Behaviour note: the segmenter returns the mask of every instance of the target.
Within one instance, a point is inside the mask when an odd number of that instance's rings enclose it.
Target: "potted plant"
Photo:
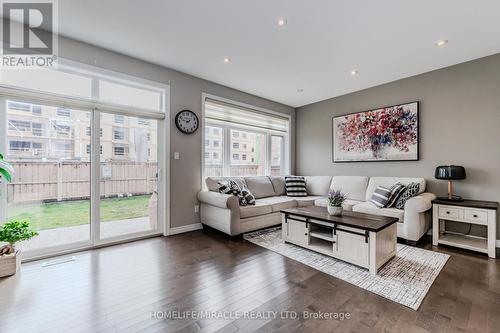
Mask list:
[[[342,214],[342,209],[343,211],[342,205],[347,198],[347,195],[339,190],[330,190],[328,193],[328,203],[327,208],[328,212],[330,215],[339,216]]]
[[[0,248],[0,277],[14,275],[20,267],[21,259],[21,253],[15,249],[15,244],[20,241],[27,240],[39,234],[35,231],[31,230],[29,221],[11,220],[0,227],[0,242],[6,242],[7,244]]]

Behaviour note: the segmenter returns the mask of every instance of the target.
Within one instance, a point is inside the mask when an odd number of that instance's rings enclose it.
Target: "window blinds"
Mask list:
[[[247,108],[207,98],[205,102],[205,118],[208,119],[255,127],[270,130],[282,132],[288,132],[289,119],[288,118]]]

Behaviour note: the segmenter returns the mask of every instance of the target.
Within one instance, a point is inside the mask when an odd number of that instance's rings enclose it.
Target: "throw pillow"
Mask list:
[[[385,207],[389,200],[391,194],[391,190],[386,188],[382,186],[378,186],[373,193],[370,201],[374,204],[379,208],[381,208]]]
[[[255,205],[255,198],[248,188],[242,184],[238,184],[238,182],[233,180],[226,180],[222,181],[219,181],[217,185],[219,193],[228,194],[232,194],[238,198],[239,204],[240,206]]]
[[[285,176],[285,182],[286,192],[287,196],[294,197],[304,197],[308,195],[307,193],[306,186],[305,178],[304,177],[294,176]]]
[[[394,206],[396,203],[398,198],[402,193],[405,189],[405,185],[401,184],[402,183],[397,183],[390,188],[391,193],[388,201],[385,207],[389,208],[394,207]]]
[[[255,197],[247,187],[243,187],[241,190],[241,199],[239,196],[240,204],[241,205],[242,205],[241,203],[243,200],[245,204],[243,205],[255,205]]]
[[[403,192],[399,197],[395,205],[395,208],[402,209],[404,209],[405,204],[407,200],[417,195],[419,191],[420,187],[419,183],[412,183],[408,184]]]

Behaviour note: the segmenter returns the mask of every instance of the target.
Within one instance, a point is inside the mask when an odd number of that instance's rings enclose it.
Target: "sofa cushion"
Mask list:
[[[378,186],[375,190],[371,197],[370,201],[379,208],[382,208],[387,205],[391,195],[391,190],[388,188],[382,186]]]
[[[281,196],[282,195],[286,195],[285,178],[282,176],[269,176],[270,179],[273,186],[275,195]]]
[[[368,183],[368,177],[362,176],[334,176],[330,185],[330,189],[339,190],[347,194],[349,199],[354,200],[365,201],[365,197]]]
[[[319,196],[326,196],[330,187],[330,185],[332,177],[330,176],[305,176],[306,184],[306,188],[308,195]]]
[[[228,181],[233,180],[233,181],[240,186],[246,186],[244,179],[240,177],[207,177],[205,181],[207,188],[209,191],[218,192],[218,182],[223,181]]]
[[[274,189],[270,179],[266,176],[256,176],[254,177],[245,177],[244,180],[248,188],[252,193],[256,199],[273,196],[275,195]]]
[[[259,199],[256,202],[263,204],[271,205],[273,213],[274,212],[278,212],[283,209],[294,208],[297,206],[297,201],[293,198],[285,196],[273,196],[275,197],[270,197]]]
[[[298,208],[299,207],[301,207],[314,205],[315,201],[325,197],[321,196],[313,196],[309,195],[305,197],[295,197],[294,199],[296,200]]]
[[[352,207],[355,205],[362,203],[364,202],[362,201],[354,200],[350,199],[346,199],[348,200],[345,200],[342,206],[344,210],[348,211],[352,211]],[[327,198],[319,198],[314,201],[314,205],[322,207],[327,207],[328,203],[328,202]]]
[[[364,200],[369,201],[376,187],[380,186],[389,187],[399,182],[406,186],[407,185],[413,182],[419,183],[419,190],[418,194],[425,192],[426,183],[424,178],[397,177],[371,177],[369,181]]]
[[[392,208],[379,208],[370,202],[363,202],[352,207],[352,211],[357,212],[365,213],[382,216],[393,217],[397,217],[401,223],[404,217],[404,210],[400,209]]]
[[[240,216],[241,218],[245,218],[263,215],[272,213],[272,206],[269,204],[259,201],[261,200],[256,200],[256,201],[255,205],[251,206],[240,206],[239,208],[240,212]]]

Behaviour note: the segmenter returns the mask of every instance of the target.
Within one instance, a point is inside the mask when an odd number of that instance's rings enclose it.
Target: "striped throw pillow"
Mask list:
[[[389,200],[385,207],[389,208],[394,207],[400,195],[402,194],[406,187],[401,183],[397,183],[390,188],[391,192],[391,194],[389,198]]]
[[[383,208],[388,202],[391,194],[391,190],[386,188],[382,186],[378,186],[373,193],[370,201],[374,204],[379,208]]]
[[[307,193],[306,186],[305,178],[304,177],[294,176],[285,176],[285,182],[286,192],[287,196],[294,197],[304,197],[308,195]]]

